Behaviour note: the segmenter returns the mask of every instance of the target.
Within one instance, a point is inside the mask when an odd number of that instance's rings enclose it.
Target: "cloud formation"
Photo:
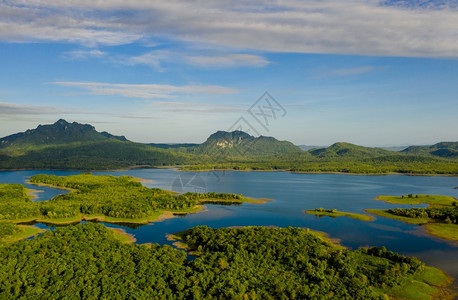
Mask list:
[[[9,103],[5,102],[0,102],[0,117],[15,117],[25,115],[35,115],[58,114],[69,114],[88,113],[80,109],[67,107],[53,106],[26,105]]]
[[[155,102],[151,104],[157,109],[164,112],[183,113],[221,113],[238,112],[240,113],[246,111],[246,107],[236,104],[226,104],[204,103],[196,103],[174,102]]]
[[[166,37],[173,40],[204,44],[233,49],[249,49],[278,52],[322,53],[391,56],[458,58],[458,8],[453,2],[441,1],[436,5],[430,0],[428,5],[423,5],[424,1],[409,1],[410,5],[404,5],[405,1],[351,0],[347,1],[333,0],[324,1],[318,0],[249,1],[245,0],[224,1],[178,0],[163,1],[123,0],[99,1],[87,0],[56,0],[52,1],[38,0],[4,0],[0,5],[0,39],[14,42],[53,41],[77,43],[88,46],[105,45],[118,45],[147,40],[154,42],[156,37]],[[207,64],[211,63],[230,64],[235,60],[254,59],[248,57],[210,58],[188,58],[195,64]]]
[[[70,51],[65,53],[64,56],[70,59],[79,60],[91,58],[98,58],[103,57],[107,55],[108,54],[104,52],[97,49],[94,49],[90,50],[80,50]]]
[[[243,66],[262,67],[268,65],[269,61],[262,56],[250,54],[230,53],[223,53],[214,51],[210,51],[190,49],[182,49],[181,51],[165,50],[155,50],[141,55],[128,58],[124,60],[126,64],[131,65],[143,64],[151,66],[161,71],[163,63],[183,63],[206,68],[217,67],[239,67]]]
[[[118,84],[94,82],[52,82],[51,84],[62,86],[80,88],[88,91],[89,94],[98,95],[118,95],[130,98],[159,99],[169,99],[174,98],[179,95],[192,94],[209,94],[213,95],[230,94],[236,93],[237,90],[223,86],[211,85],[195,85],[179,86],[159,84]]]
[[[333,75],[341,76],[356,75],[362,74],[370,72],[374,70],[374,67],[372,66],[362,66],[360,67],[351,68],[337,69],[334,70],[330,73]]]

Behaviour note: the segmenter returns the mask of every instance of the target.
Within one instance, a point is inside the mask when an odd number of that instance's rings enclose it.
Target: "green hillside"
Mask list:
[[[8,136],[0,139],[0,169],[62,169],[103,170],[135,167],[184,166],[189,170],[206,170],[216,168],[242,170],[282,170],[304,172],[332,172],[374,174],[399,173],[414,174],[458,174],[458,162],[456,155],[458,142],[445,142],[430,146],[412,146],[401,152],[397,152],[379,148],[374,148],[339,142],[325,148],[304,151],[287,141],[280,141],[272,137],[255,137],[241,131],[219,131],[213,134],[202,144],[142,144],[129,141],[124,136],[116,136],[106,132],[97,132],[93,126],[74,122],[70,123],[60,120],[50,125],[41,125],[34,129]]]
[[[124,168],[136,166],[149,166],[180,165],[192,162],[199,163],[200,159],[191,154],[182,153],[161,149],[138,143],[131,142],[122,136],[116,136],[106,132],[98,133],[93,126],[87,124],[69,123],[62,119],[51,125],[40,125],[35,129],[5,137],[0,140],[0,169],[69,169],[100,170]]]
[[[455,159],[458,158],[458,142],[442,142],[429,146],[411,146],[405,149],[401,152],[405,154],[416,155],[429,156],[433,156],[447,158],[451,158]]]
[[[326,148],[316,149],[309,150],[310,154],[316,157],[326,159],[344,158],[351,159],[356,159],[371,158],[395,154],[395,152],[379,148],[374,148],[361,146],[343,142],[338,142]]]
[[[106,132],[102,133],[97,132],[94,127],[88,124],[70,123],[62,119],[50,125],[40,125],[35,129],[27,130],[27,131],[11,135],[0,139],[0,151],[5,154],[14,155],[24,154],[30,150],[43,148],[47,146],[56,145],[65,145],[76,142],[88,142],[103,141],[113,139],[119,139],[123,137],[116,137]]]
[[[261,136],[259,137],[254,137],[242,131],[235,131],[231,132],[219,131],[210,136],[204,143],[189,150],[194,153],[205,154],[215,157],[222,156],[237,156],[241,157],[246,156],[253,156],[268,155],[291,152],[299,152],[302,150],[290,142],[286,141],[280,141],[272,137]]]

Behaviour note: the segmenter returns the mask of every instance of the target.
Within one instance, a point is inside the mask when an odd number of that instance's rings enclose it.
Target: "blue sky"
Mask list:
[[[300,144],[325,145],[338,141],[344,141],[365,145],[394,145],[425,144],[458,140],[458,8],[457,1],[377,1],[373,0],[327,1],[301,1],[295,0],[273,1],[147,1],[134,0],[88,1],[2,0],[0,7],[0,137],[55,121],[60,118],[94,125],[97,130],[125,136],[133,141],[146,142],[201,142],[217,130],[229,130],[241,116],[259,133]],[[270,118],[269,126],[263,127],[247,111],[267,90],[287,113]]]

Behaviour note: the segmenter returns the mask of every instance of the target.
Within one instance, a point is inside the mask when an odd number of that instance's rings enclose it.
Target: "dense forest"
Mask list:
[[[127,176],[116,177],[103,175],[95,176],[88,173],[63,177],[51,175],[35,175],[30,179],[31,183],[52,185],[59,187],[73,189],[70,193],[57,196],[50,200],[41,202],[32,202],[27,194],[24,186],[19,184],[0,184],[0,220],[14,220],[19,221],[25,219],[62,219],[85,215],[101,215],[114,218],[133,219],[150,217],[161,211],[181,211],[193,208],[202,201],[215,200],[229,203],[233,201],[240,202],[246,199],[241,195],[217,193],[188,193],[181,195],[155,188],[149,188],[145,187],[133,177]]]
[[[383,299],[383,292],[390,293],[390,289],[406,282],[402,280],[429,282],[422,275],[432,271],[444,280],[444,275],[438,270],[427,267],[417,259],[404,256],[388,251],[384,248],[372,248],[350,251],[334,245],[314,233],[298,228],[271,228],[255,227],[224,229],[211,229],[207,227],[197,227],[180,234],[188,245],[194,249],[197,259],[187,261],[185,252],[174,249],[169,246],[128,244],[121,243],[112,231],[100,224],[88,223],[69,226],[46,232],[39,237],[0,247],[0,299],[45,299],[49,298],[116,299],[277,299]]]

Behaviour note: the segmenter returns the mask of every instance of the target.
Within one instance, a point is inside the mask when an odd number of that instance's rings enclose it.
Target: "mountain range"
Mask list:
[[[296,170],[300,166],[301,170],[307,170],[313,165],[333,166],[340,171],[349,169],[340,167],[356,161],[360,169],[364,164],[369,171],[389,164],[408,165],[411,170],[421,170],[426,166],[436,166],[428,171],[441,173],[440,169],[447,169],[447,173],[456,169],[458,160],[458,142],[444,142],[429,146],[411,146],[399,152],[378,148],[367,147],[341,142],[336,143],[328,147],[310,149],[306,151],[288,141],[280,141],[272,137],[261,136],[255,137],[241,131],[219,131],[210,135],[206,141],[201,144],[161,144],[157,143],[145,144],[132,142],[123,136],[119,136],[106,132],[98,132],[92,125],[68,122],[61,119],[53,124],[47,125],[40,125],[35,129],[10,135],[0,139],[0,169],[85,169],[89,170],[102,169],[114,169],[136,167],[180,166],[187,165],[195,168],[220,166],[238,169],[242,167],[248,168]],[[409,169],[383,168],[397,172],[409,171]]]

